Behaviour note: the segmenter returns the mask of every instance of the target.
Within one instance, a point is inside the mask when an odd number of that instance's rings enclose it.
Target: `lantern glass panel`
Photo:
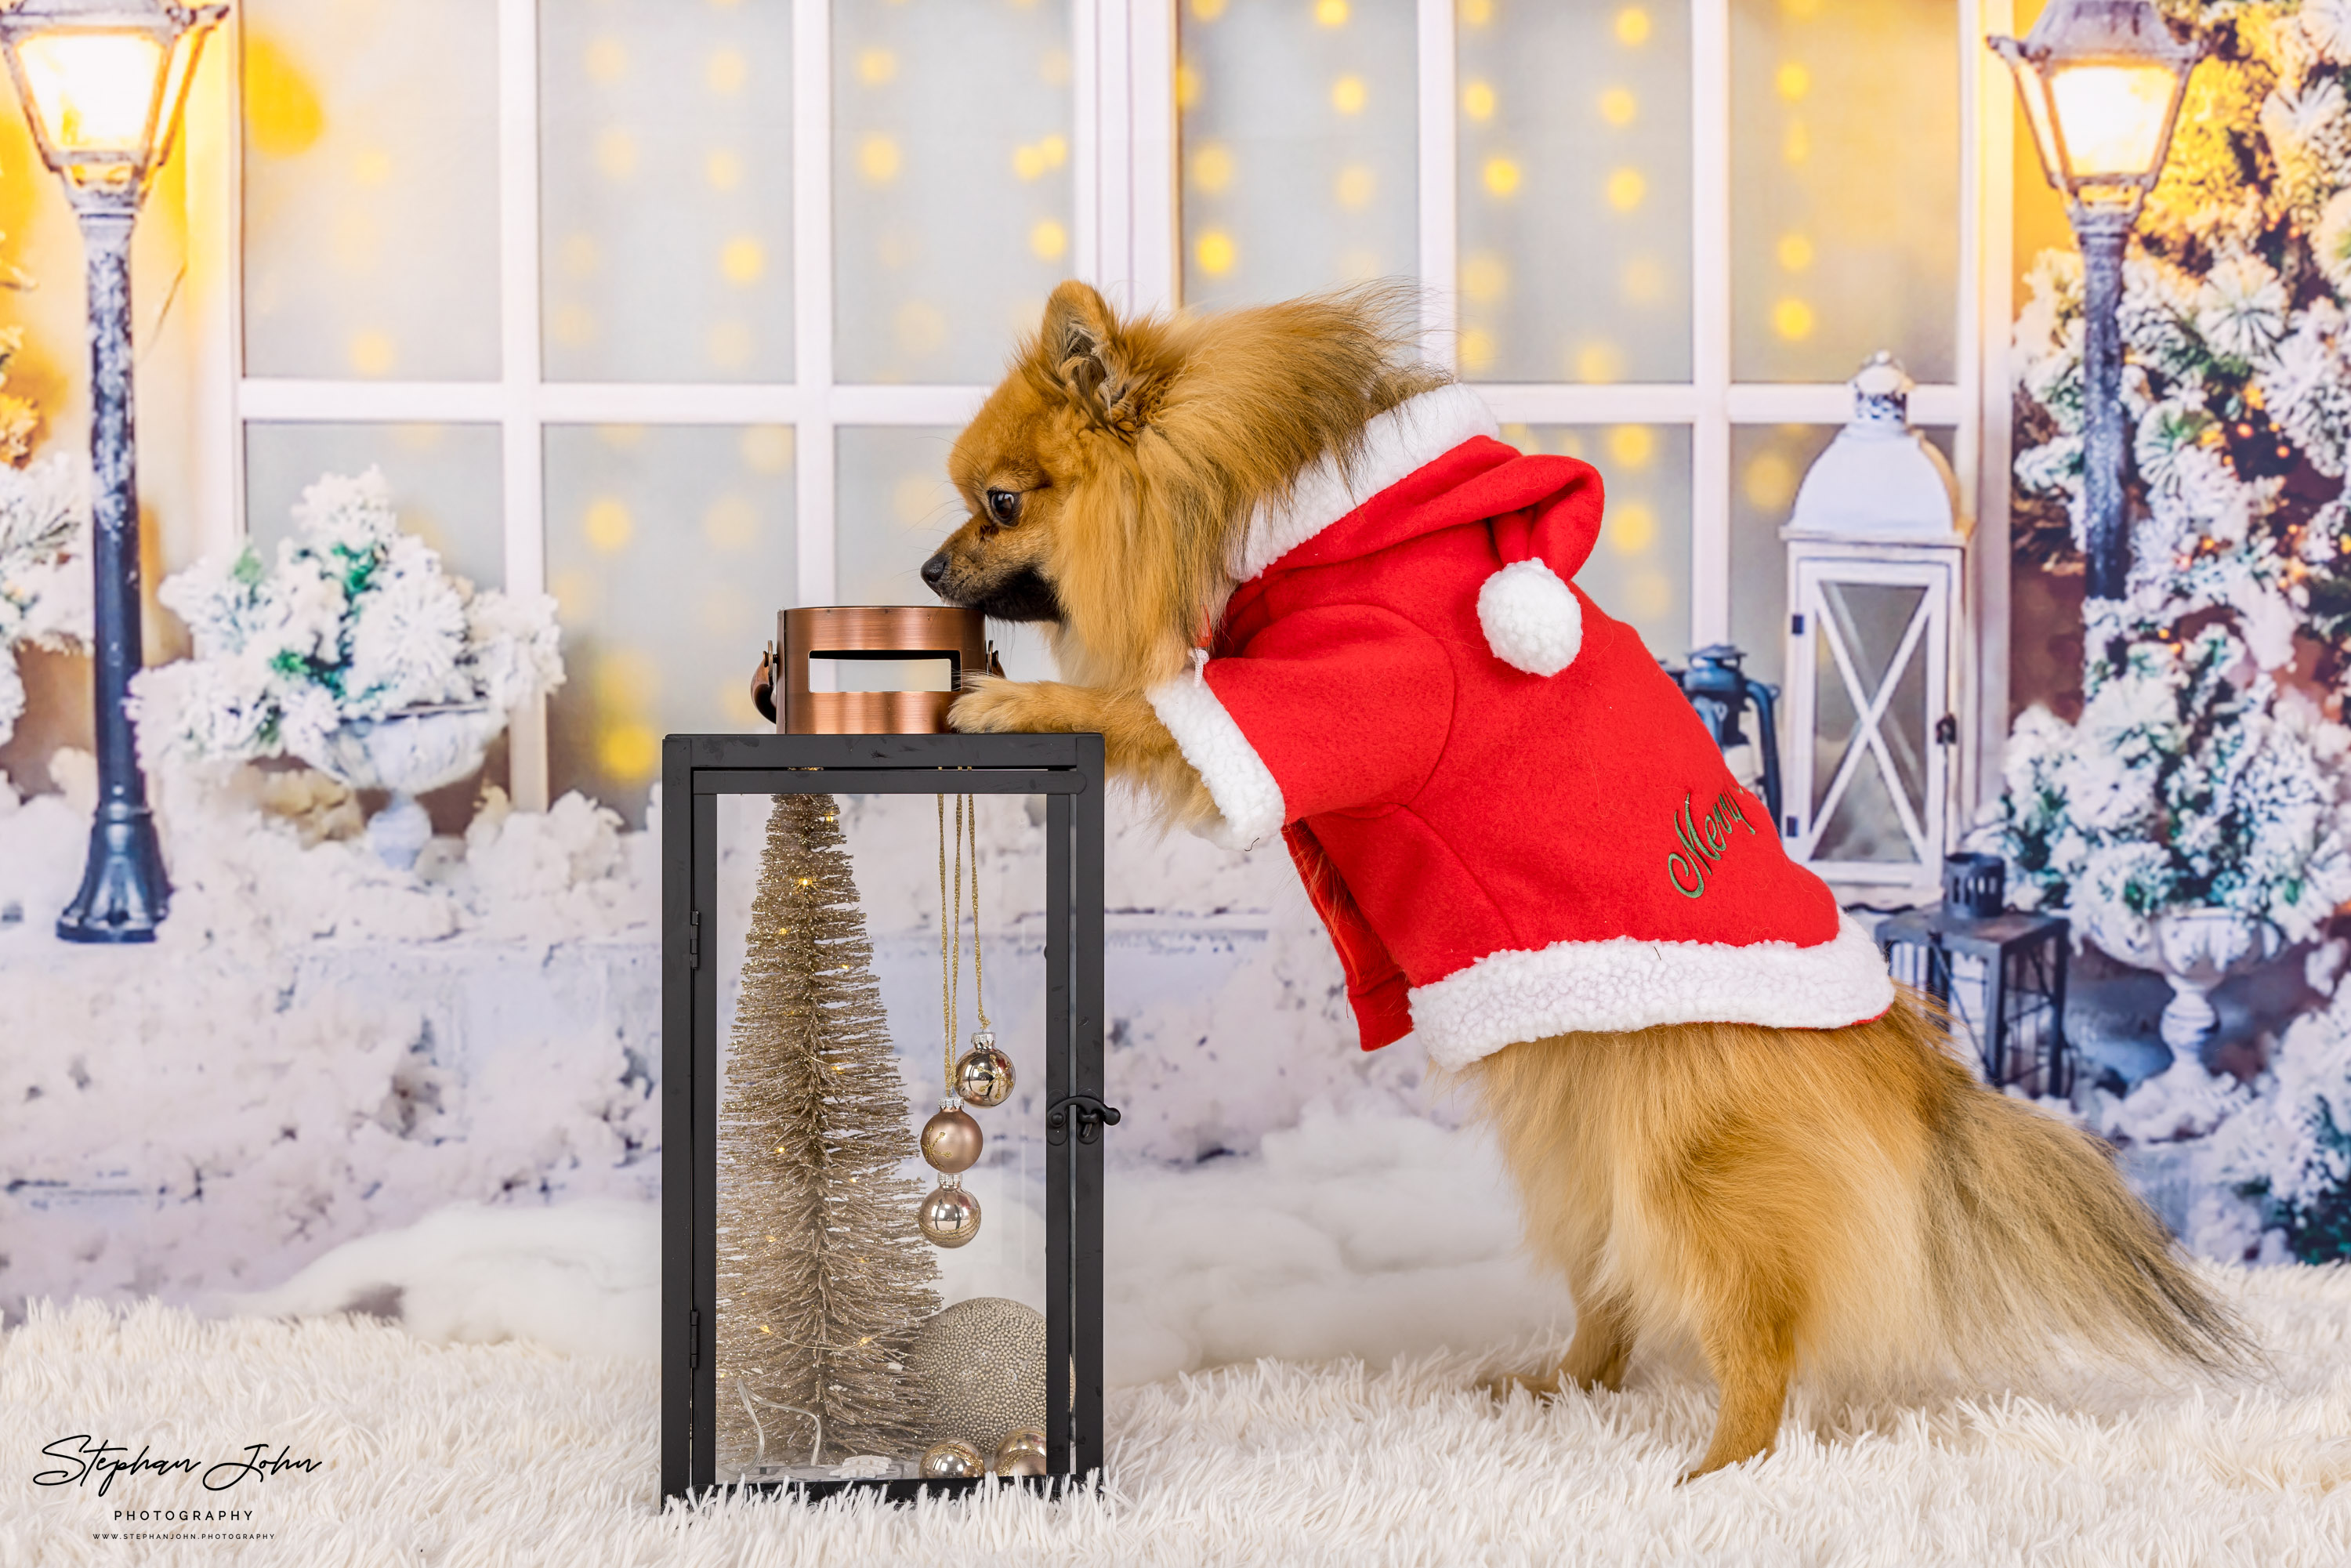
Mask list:
[[[2074,180],[2137,179],[2155,168],[2178,79],[2173,70],[2165,65],[2102,63],[2065,67],[2053,71],[2051,87],[2056,120],[2064,137],[2071,173]]]
[[[945,1093],[937,799],[927,794],[718,797],[716,1299],[716,1480],[839,1479],[842,1461],[864,1458],[867,1479],[912,1479],[924,1449],[948,1437],[968,1441],[987,1460],[1005,1429],[1043,1425],[1047,1267],[1045,871],[1043,796],[977,795],[984,997],[998,1046],[1013,1061],[1015,1087],[1000,1105],[965,1107],[983,1133],[980,1157],[958,1179],[981,1208],[977,1236],[956,1249],[935,1247],[915,1230],[914,1208],[942,1180],[915,1153],[920,1134]],[[768,860],[778,801],[834,819],[855,886],[801,894],[789,859]],[[966,873],[956,1057],[977,1028]],[[810,949],[795,947],[789,924],[771,930],[778,895],[809,898]],[[854,1158],[855,1145],[894,1136],[899,1158],[878,1173]],[[917,1353],[915,1330],[940,1311],[977,1301],[928,1339]],[[794,854],[806,817],[783,821],[782,853]],[[827,1014],[822,1027],[802,1033],[797,1021],[811,1003]],[[899,1189],[871,1204],[859,1187],[872,1181]],[[872,1418],[903,1398],[903,1421]],[[798,968],[784,960],[803,950],[821,955]],[[828,1173],[812,1152],[846,1162]]]
[[[1353,0],[1343,5],[1192,4],[1179,13],[1176,92],[1180,120],[1182,294],[1186,304],[1216,307],[1280,299],[1351,282],[1417,272],[1416,11],[1412,0]]]
[[[1813,814],[1821,822],[1812,858],[1825,861],[1895,863],[1915,862],[1920,853],[1907,828],[1927,818],[1926,752],[1930,740],[1925,637],[1910,634],[1924,608],[1926,590],[1911,585],[1827,581],[1821,585],[1821,608],[1809,631],[1814,642]]]
[[[65,162],[93,154],[110,154],[140,162],[146,155],[164,60],[164,49],[156,38],[143,32],[56,32],[26,37],[16,47],[26,83],[48,143]]]
[[[1690,376],[1691,133],[1688,15],[1686,5],[1582,5],[1509,0],[1458,6],[1458,356],[1465,378],[1503,382],[1679,382]]]

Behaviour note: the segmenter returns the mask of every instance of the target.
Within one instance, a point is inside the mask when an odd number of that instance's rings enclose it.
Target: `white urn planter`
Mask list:
[[[411,708],[378,719],[350,721],[328,733],[316,753],[305,752],[301,759],[353,789],[380,789],[391,791],[392,800],[369,821],[368,843],[386,864],[403,871],[412,867],[431,835],[430,819],[415,796],[464,778],[481,766],[486,747],[504,726],[506,714],[481,704]]]
[[[2174,991],[2160,1018],[2160,1038],[2178,1053],[2196,1051],[2216,1031],[2219,1019],[2209,995],[2224,980],[2273,958],[2285,944],[2278,928],[2267,922],[2220,907],[2168,913],[2118,930],[2095,917],[2085,923],[2091,941],[2122,962],[2162,974]]]

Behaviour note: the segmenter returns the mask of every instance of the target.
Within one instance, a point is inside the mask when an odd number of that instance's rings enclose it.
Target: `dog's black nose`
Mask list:
[[[921,576],[925,584],[936,591],[948,570],[948,560],[946,551],[940,550],[928,559],[921,570]]]

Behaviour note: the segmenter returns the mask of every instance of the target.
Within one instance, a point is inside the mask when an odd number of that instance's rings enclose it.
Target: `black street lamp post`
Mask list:
[[[2129,234],[2163,167],[2189,75],[2204,52],[2202,40],[2178,37],[2151,0],[2051,0],[2024,40],[1997,36],[1987,41],[2011,68],[2049,183],[2064,194],[2085,266],[2085,408],[2083,500],[2089,599],[2112,601],[2126,597],[2132,555],[2125,489],[2126,435],[2121,393],[2122,350],[2119,321],[2125,256]]]
[[[24,0],[0,14],[0,47],[44,162],[63,178],[85,245],[91,350],[95,713],[99,795],[81,889],[57,923],[60,938],[91,943],[151,942],[167,907],[169,893],[126,705],[131,675],[141,664],[141,571],[132,395],[130,244],[136,214],[152,174],[167,156],[188,82],[206,34],[226,15],[226,5],[184,5],[167,0]]]

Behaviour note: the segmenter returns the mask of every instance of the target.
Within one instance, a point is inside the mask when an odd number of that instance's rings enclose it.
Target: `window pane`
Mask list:
[[[1189,0],[1180,16],[1176,94],[1181,113],[1183,296],[1186,303],[1217,305],[1280,299],[1358,279],[1417,274],[1416,16],[1413,0]]]
[[[1689,647],[1692,489],[1689,429],[1679,425],[1567,426],[1511,424],[1502,427],[1502,438],[1528,453],[1545,452],[1582,458],[1602,471],[1606,493],[1606,514],[1595,549],[1575,580],[1604,612],[1634,627],[1654,655],[1678,661]]]
[[[846,604],[938,604],[918,574],[924,561],[967,515],[946,476],[946,459],[958,430],[955,427],[843,427],[836,433],[838,456],[835,555],[838,601]],[[836,690],[945,689],[944,663],[885,664],[841,661],[832,664]],[[1040,631],[1025,623],[990,622],[987,632],[1008,675],[1018,679],[1051,678],[1053,673]]]
[[[1742,668],[1752,677],[1777,685],[1783,683],[1788,621],[1786,549],[1780,537],[1804,475],[1838,431],[1839,425],[1734,426],[1730,433],[1729,626],[1731,642],[1746,654]]]
[[[1891,350],[1920,382],[1955,381],[1959,152],[1958,6],[1947,0],[1732,0],[1733,378],[1743,381],[1843,382],[1876,350]]]
[[[658,776],[661,736],[672,732],[751,731],[766,727],[749,701],[748,682],[762,647],[774,637],[776,612],[795,601],[797,559],[793,498],[794,433],[783,426],[554,426],[546,431],[547,580],[559,603],[568,679],[549,706],[551,791],[580,789],[641,821],[646,788]]]
[[[788,0],[743,0],[722,7],[655,0],[546,0],[540,6],[543,357],[550,379],[787,382],[792,379],[790,5]]]
[[[248,424],[246,429],[246,528],[265,561],[273,560],[278,541],[293,535],[291,510],[304,489],[327,474],[355,476],[378,466],[385,476],[402,527],[438,550],[446,568],[483,589],[498,589],[505,583],[501,435],[496,426],[477,424],[382,424],[284,423]]]
[[[1683,381],[1690,375],[1690,119],[1687,7],[1667,2],[1620,6],[1560,5],[1553,0],[1492,0],[1459,7],[1459,357],[1463,375],[1474,380],[1583,382]]]
[[[840,0],[833,8],[836,373],[842,382],[984,382],[998,378],[1017,334],[1036,330],[1050,287],[1071,270],[1071,26],[1068,0],[1019,0],[998,5],[948,0],[883,5]]]
[[[493,379],[498,375],[496,47],[496,7],[468,0],[409,0],[396,7],[364,0],[248,0],[242,17],[244,317],[247,374],[268,377]]]

